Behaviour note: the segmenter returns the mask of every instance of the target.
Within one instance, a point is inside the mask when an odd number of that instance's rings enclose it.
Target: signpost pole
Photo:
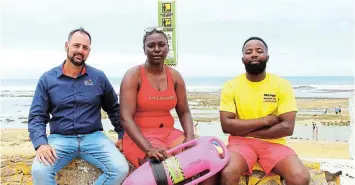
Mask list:
[[[164,63],[169,66],[176,67],[178,62],[177,55],[177,40],[176,19],[176,1],[174,0],[158,0],[158,25],[164,27],[164,33],[168,36],[169,51],[166,59]]]

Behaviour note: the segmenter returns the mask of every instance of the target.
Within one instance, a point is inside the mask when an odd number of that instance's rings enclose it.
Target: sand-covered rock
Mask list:
[[[26,130],[3,130],[1,132],[2,155],[1,160],[1,184],[8,185],[17,185],[24,184],[28,185],[32,184],[31,173],[31,165],[35,155],[35,153],[31,143],[28,138],[28,134]],[[353,165],[350,160],[319,159],[314,158],[304,160],[304,164],[308,167],[313,178],[312,184],[321,184],[326,181],[328,176],[328,184],[339,184],[339,182],[350,182],[354,178],[353,169]],[[83,185],[92,184],[102,172],[83,160],[75,160],[60,171],[56,178],[59,185]],[[262,169],[256,166],[254,170],[255,173],[250,177],[245,177],[241,184],[246,183],[258,182],[258,184],[277,184],[277,182],[282,182],[279,176],[269,177],[264,177],[263,175]],[[117,137],[114,133],[106,133],[113,141]],[[339,178],[339,172],[342,171],[341,178]]]

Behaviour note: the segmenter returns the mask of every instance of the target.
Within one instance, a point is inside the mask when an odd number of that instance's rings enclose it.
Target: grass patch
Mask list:
[[[313,115],[301,114],[297,114],[297,119],[300,120],[342,120],[346,122],[350,120],[349,116],[347,115]]]
[[[194,119],[193,117],[193,122],[213,122],[218,121],[219,123],[219,118],[211,118],[199,117],[195,117]]]

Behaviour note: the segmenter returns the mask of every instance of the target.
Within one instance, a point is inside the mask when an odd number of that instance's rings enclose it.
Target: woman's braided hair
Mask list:
[[[165,33],[162,31],[155,29],[151,30],[153,31],[146,32],[143,38],[143,49],[145,49],[145,45],[146,39],[149,35],[151,35],[155,33],[162,34],[166,39],[168,42],[168,39]]]

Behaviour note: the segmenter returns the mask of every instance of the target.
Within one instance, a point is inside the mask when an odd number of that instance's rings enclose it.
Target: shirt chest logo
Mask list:
[[[84,80],[84,85],[87,86],[93,86],[94,85],[92,80],[90,79],[86,80]]]
[[[175,96],[149,96],[148,99],[151,100],[174,100],[175,98]]]
[[[276,103],[277,98],[275,94],[269,93],[264,93],[263,96],[263,101],[266,102],[272,103]]]

